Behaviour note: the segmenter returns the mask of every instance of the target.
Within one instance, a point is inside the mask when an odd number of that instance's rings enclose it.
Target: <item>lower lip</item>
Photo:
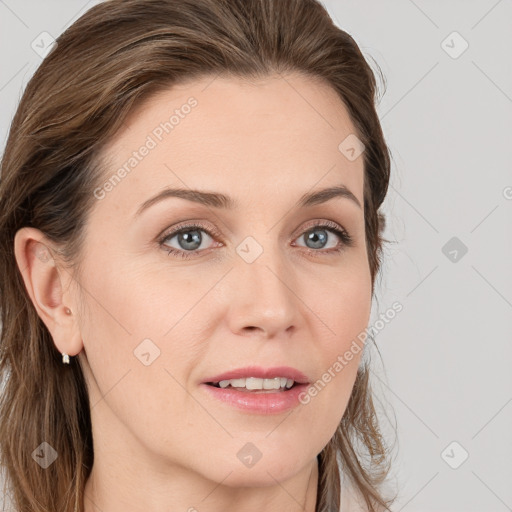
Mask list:
[[[299,384],[288,390],[284,391],[269,392],[247,391],[240,391],[233,388],[218,388],[214,386],[206,384],[201,384],[202,387],[215,398],[232,406],[247,412],[253,412],[261,414],[274,414],[283,412],[293,408],[300,404],[299,396],[302,392],[307,390],[308,384]]]

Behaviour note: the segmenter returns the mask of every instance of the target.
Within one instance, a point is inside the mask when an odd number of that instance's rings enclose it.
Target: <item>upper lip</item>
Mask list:
[[[239,368],[216,375],[202,381],[205,383],[217,383],[223,380],[227,380],[252,377],[267,379],[278,377],[286,377],[287,379],[291,379],[300,384],[305,384],[309,383],[308,377],[297,369],[286,366],[282,366],[269,368],[265,368],[257,366],[248,366],[250,367]]]

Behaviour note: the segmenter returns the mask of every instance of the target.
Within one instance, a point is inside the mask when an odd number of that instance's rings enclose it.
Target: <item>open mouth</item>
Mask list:
[[[241,391],[241,392],[262,393],[267,393],[286,392],[300,384],[290,379],[277,377],[270,379],[250,378],[245,378],[225,380],[217,382],[207,382],[207,384],[216,388]]]

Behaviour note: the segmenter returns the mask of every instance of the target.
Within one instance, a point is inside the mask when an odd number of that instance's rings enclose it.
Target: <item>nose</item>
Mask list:
[[[234,260],[235,268],[231,271],[230,290],[229,324],[232,332],[243,335],[256,333],[265,338],[288,337],[299,327],[299,323],[304,315],[300,313],[304,305],[297,293],[296,277],[290,264],[285,260],[285,256],[276,248],[272,249],[267,248],[252,261],[243,251],[237,254]]]

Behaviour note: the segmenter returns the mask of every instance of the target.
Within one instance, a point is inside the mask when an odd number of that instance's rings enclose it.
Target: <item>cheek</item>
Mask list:
[[[326,428],[334,431],[341,418],[350,397],[364,349],[367,329],[371,311],[371,277],[367,267],[362,264],[347,271],[341,271],[328,283],[322,283],[321,292],[310,299],[319,318],[321,327],[318,332],[317,344],[321,370],[316,381],[304,398],[303,403],[317,401],[316,407],[321,409],[329,424]]]
[[[87,361],[92,373],[89,377],[92,405],[108,393],[107,401],[119,416],[130,415],[134,423],[143,425],[146,418],[157,417],[164,412],[158,408],[167,403],[180,407],[184,400],[183,388],[177,383],[185,384],[188,374],[205,346],[196,317],[199,308],[192,309],[206,291],[202,287],[189,283],[180,282],[177,276],[165,279],[143,268],[134,269],[118,260],[118,266],[111,266],[105,258],[101,263],[96,259],[95,269],[90,268],[85,275],[92,276],[84,282],[87,313],[82,332]],[[136,404],[146,411],[138,415]]]
[[[318,283],[315,288],[316,292],[308,297],[308,301],[313,305],[312,309],[317,316],[323,334],[320,338],[321,350],[324,356],[324,364],[330,365],[342,353],[349,348],[354,339],[360,343],[361,335],[367,328],[370,316],[372,303],[371,286],[371,277],[367,266],[363,261],[359,261],[355,264],[343,268],[337,272],[332,272],[329,276]]]
[[[167,302],[138,282],[137,287],[131,288],[131,293],[126,289],[110,286],[104,287],[107,291],[89,304],[93,321],[88,323],[83,337],[89,370],[87,379],[92,412],[104,433],[105,439],[111,439],[120,423],[137,438],[156,451],[160,442],[172,447],[176,439],[187,437],[187,424],[192,424],[195,417],[200,416],[201,411],[193,407],[183,386],[191,366],[193,347],[185,343],[182,336],[187,322],[181,319],[186,313],[186,304],[179,300],[180,305]],[[176,420],[175,411],[180,411],[180,420]]]

